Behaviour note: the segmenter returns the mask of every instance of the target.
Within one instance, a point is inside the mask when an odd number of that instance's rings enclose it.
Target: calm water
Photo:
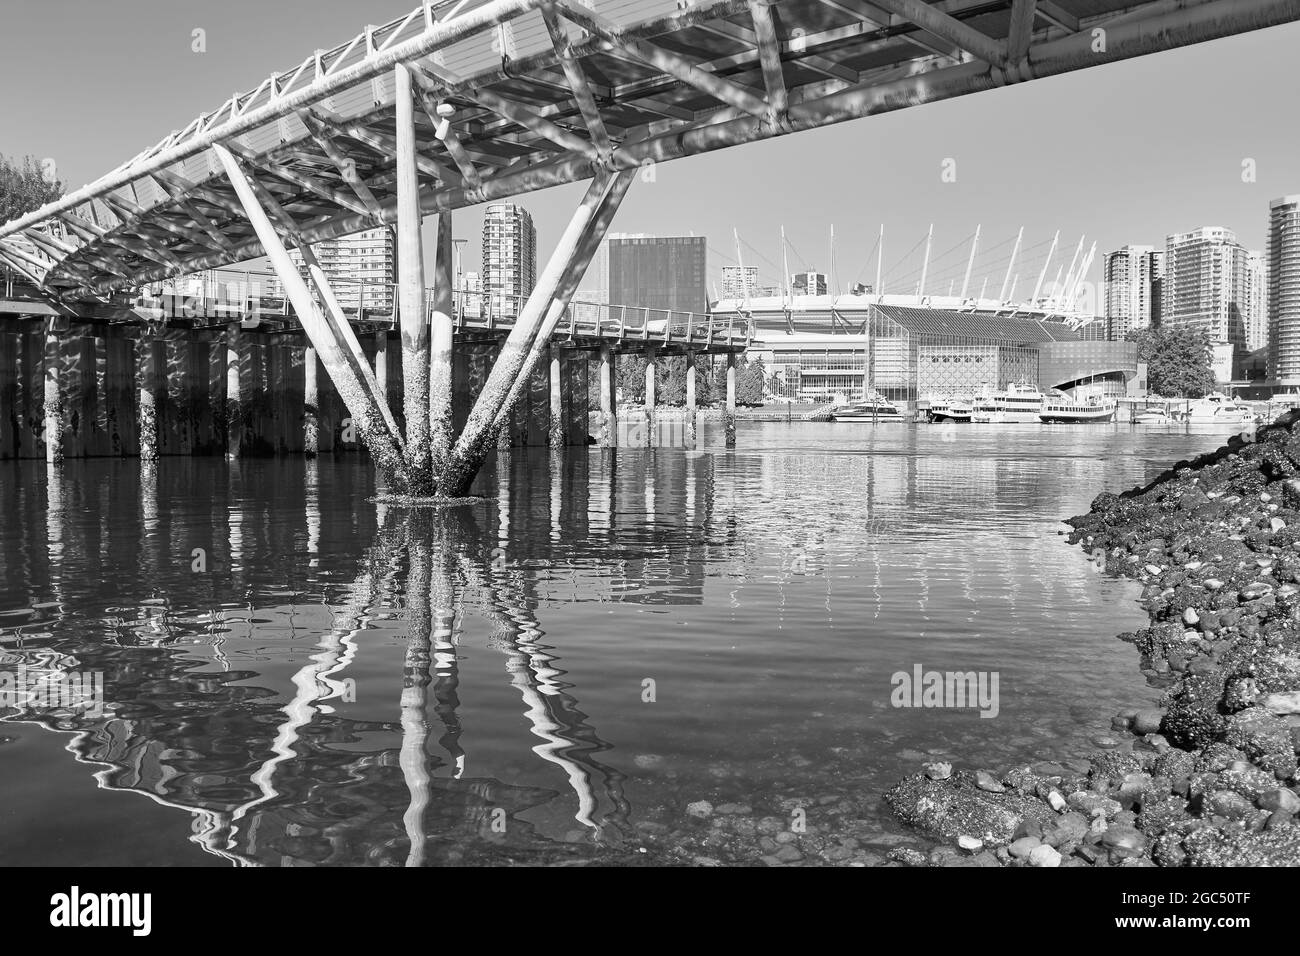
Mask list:
[[[1225,435],[1106,427],[742,424],[734,454],[709,429],[702,450],[578,449],[560,459],[541,449],[502,456],[473,503],[438,511],[400,511],[373,504],[370,469],[353,460],[163,460],[152,477],[133,462],[71,463],[51,482],[42,463],[0,462],[0,672],[102,674],[104,709],[31,703],[0,710],[0,863],[14,864],[424,864],[666,859],[708,829],[684,813],[691,800],[749,803],[757,814],[833,806],[818,825],[880,853],[906,837],[879,800],[882,789],[935,755],[971,768],[1083,753],[1117,708],[1155,699],[1116,633],[1142,624],[1134,585],[1100,575],[1062,537],[1062,518],[1083,511],[1095,494],[1143,483],[1174,460],[1217,447]],[[1000,711],[891,707],[892,674],[922,669],[997,672]]]

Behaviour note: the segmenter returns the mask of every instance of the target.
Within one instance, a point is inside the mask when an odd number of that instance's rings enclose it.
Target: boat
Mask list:
[[[1170,424],[1173,420],[1163,407],[1159,408],[1145,408],[1139,411],[1134,412],[1132,420],[1134,424],[1153,425]]]
[[[1045,397],[1036,387],[1027,383],[1012,383],[1004,391],[987,393],[975,401],[970,421],[978,423],[1039,423],[1041,410]]]
[[[926,416],[931,423],[948,422],[970,422],[973,410],[972,402],[959,398],[945,398],[932,399]]]
[[[1111,421],[1115,413],[1115,405],[1091,398],[1084,402],[1077,401],[1062,393],[1054,392],[1045,399],[1039,413],[1039,420],[1045,423],[1067,424],[1088,423],[1102,423]]]
[[[905,417],[897,406],[878,395],[872,395],[862,401],[836,407],[831,413],[832,420],[839,422],[861,422],[904,421]]]
[[[1238,425],[1254,422],[1254,413],[1247,405],[1222,393],[1214,392],[1189,404],[1181,420],[1191,424],[1225,424]]]

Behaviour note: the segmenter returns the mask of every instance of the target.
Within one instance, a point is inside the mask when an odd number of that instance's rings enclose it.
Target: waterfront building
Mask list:
[[[1239,349],[1246,345],[1245,324],[1246,304],[1248,299],[1247,252],[1231,230],[1221,227],[1203,227],[1198,230],[1167,236],[1161,323],[1168,327],[1190,327],[1204,331],[1212,345],[1226,344]]]
[[[496,315],[505,316],[516,314],[535,286],[537,269],[536,231],[531,215],[522,207],[513,203],[494,203],[487,206],[483,223],[481,268],[484,305]]]
[[[1130,331],[1158,326],[1160,315],[1160,298],[1165,254],[1150,246],[1127,245],[1106,255],[1104,266],[1104,312],[1107,338],[1113,341],[1123,341]]]
[[[857,399],[873,392],[908,408],[939,397],[973,397],[986,387],[999,388],[1025,381],[1045,390],[1056,388],[1078,398],[1113,398],[1145,391],[1135,343],[1105,341],[1103,320],[1075,324],[1026,310],[969,311],[881,304],[876,296],[809,297],[792,304],[779,299],[753,300],[741,312],[752,322],[755,339],[749,358],[763,361],[777,399],[812,403]]]
[[[721,296],[725,299],[743,299],[759,295],[759,275],[757,267],[747,266],[723,266],[722,271]]]
[[[311,249],[326,275],[340,305],[347,312],[354,313],[363,309],[372,314],[391,314],[394,309],[394,291],[396,280],[396,238],[394,227],[385,226],[314,244]],[[299,249],[289,249],[289,255],[299,272],[306,278],[308,271],[304,257]],[[283,289],[278,279],[270,277],[267,295],[275,298],[283,297]]]
[[[606,243],[608,262],[608,299],[611,304],[651,309],[703,313],[708,312],[708,297],[706,289],[707,241],[703,236],[640,236],[612,238]]]
[[[1266,263],[1268,329],[1268,376],[1280,390],[1300,387],[1300,195],[1289,195],[1270,202]]]

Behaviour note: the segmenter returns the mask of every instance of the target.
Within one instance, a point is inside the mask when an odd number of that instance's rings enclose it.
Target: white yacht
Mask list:
[[[832,410],[832,419],[837,422],[875,422],[904,421],[905,417],[897,406],[878,395],[872,395],[859,402],[839,406]]]
[[[1148,406],[1134,412],[1132,419],[1133,423],[1144,425],[1159,425],[1170,424],[1173,420],[1164,406],[1154,407]]]
[[[978,423],[1041,423],[1040,414],[1045,397],[1035,386],[1025,383],[1012,383],[1003,391],[988,393],[976,399],[973,406],[971,421]]]
[[[1188,424],[1223,424],[1238,425],[1254,422],[1254,413],[1247,405],[1222,393],[1214,392],[1202,398],[1191,402],[1183,418]]]

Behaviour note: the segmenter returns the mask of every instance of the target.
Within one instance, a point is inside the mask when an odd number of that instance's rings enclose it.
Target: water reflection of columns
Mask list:
[[[316,569],[319,565],[319,548],[321,521],[318,492],[319,486],[318,461],[314,458],[305,462],[305,495],[304,504],[307,535],[307,550],[309,557],[309,567]]]
[[[440,533],[436,536],[437,545],[432,555],[431,584],[431,605],[435,712],[445,730],[438,743],[452,759],[452,779],[459,779],[465,771],[465,753],[458,743],[462,730],[458,713],[460,703],[458,695],[459,676],[455,631],[457,611],[457,561],[463,546],[460,539],[461,524],[468,512],[464,509],[454,509],[443,514],[435,526]]]
[[[549,457],[549,473],[550,495],[549,500],[550,540],[557,544],[561,541],[564,495],[564,453],[557,448],[552,448]]]
[[[64,549],[64,503],[63,472],[59,464],[47,464],[46,473],[46,484],[47,500],[46,504],[47,556],[49,568],[49,579],[55,603],[62,607],[62,569]]]
[[[429,797],[429,774],[425,747],[428,735],[426,690],[430,682],[432,615],[430,608],[431,586],[431,551],[429,537],[419,533],[423,528],[415,527],[408,539],[408,568],[406,606],[408,633],[403,670],[403,688],[400,701],[402,738],[399,762],[410,796],[408,807],[403,819],[410,844],[406,865],[411,867],[423,865],[425,850],[424,816]],[[415,520],[422,525],[424,515],[417,515]]]

